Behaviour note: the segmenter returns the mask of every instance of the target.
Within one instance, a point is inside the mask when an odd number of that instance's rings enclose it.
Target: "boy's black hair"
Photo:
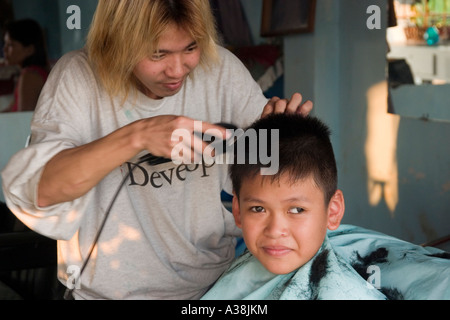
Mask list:
[[[269,115],[253,123],[247,130],[251,129],[256,132],[258,139],[258,146],[260,142],[260,129],[268,130],[267,136],[271,137],[270,130],[278,129],[279,135],[278,151],[279,155],[279,162],[278,171],[275,175],[262,177],[274,180],[279,180],[282,175],[287,174],[292,183],[308,177],[312,174],[314,181],[324,194],[325,202],[327,204],[337,189],[337,168],[333,150],[330,138],[330,130],[323,122],[316,118],[311,116],[306,117],[295,114],[278,114]],[[261,168],[268,167],[258,160],[256,164],[249,163],[247,156],[245,163],[235,161],[230,167],[230,175],[235,193],[238,197],[242,183],[245,179],[252,178],[259,174]],[[270,150],[270,138],[267,144],[267,150]]]

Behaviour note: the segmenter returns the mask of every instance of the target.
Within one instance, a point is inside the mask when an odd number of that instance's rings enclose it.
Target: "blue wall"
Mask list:
[[[43,28],[45,34],[50,58],[55,59],[60,56],[61,39],[59,33],[59,27],[58,0],[36,0],[32,1],[28,0],[12,0],[15,18],[16,19],[34,18]]]
[[[386,32],[386,1],[377,0],[367,1],[345,0],[317,0],[316,30],[313,35],[298,35],[285,37],[286,73],[285,77],[286,95],[299,90],[315,101],[314,113],[329,123],[335,135],[333,139],[339,168],[340,184],[346,198],[346,211],[344,222],[379,230],[412,242],[421,243],[450,234],[450,123],[426,121],[387,114],[385,73],[387,48],[385,36]],[[377,4],[382,12],[382,30],[369,30],[366,26],[368,5]]]
[[[19,113],[6,113],[0,114],[0,172],[8,162],[11,156],[17,152],[25,146],[27,138],[30,133],[30,124],[32,116],[32,112],[23,112]],[[0,200],[4,202],[3,190],[0,193]],[[0,186],[2,181],[1,176],[0,177]]]
[[[54,61],[69,51],[78,49],[84,46],[90,23],[97,4],[97,0],[12,0],[16,20],[17,19],[32,18],[39,22],[43,29],[46,36],[49,54],[50,58]],[[30,130],[30,124],[32,113],[28,112],[23,113],[5,114],[0,114],[0,171],[6,165],[10,157],[24,146]],[[71,5],[75,5],[79,6],[81,13],[81,29],[75,29],[71,30],[67,28],[66,23],[71,14],[67,14],[67,8]],[[0,200],[4,201],[3,192],[0,192]]]
[[[90,23],[97,4],[97,0],[12,0],[16,20],[17,19],[32,18],[38,21],[43,28],[46,35],[48,45],[49,55],[52,60],[58,59],[66,52],[83,47]],[[81,29],[77,29],[69,30],[66,25],[66,21],[72,15],[67,13],[67,8],[71,5],[76,5],[80,8],[81,14]]]

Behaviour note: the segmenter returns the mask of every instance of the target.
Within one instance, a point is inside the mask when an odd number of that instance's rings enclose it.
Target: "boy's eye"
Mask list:
[[[289,208],[289,213],[298,214],[304,212],[304,209],[300,207],[295,207],[290,209]]]
[[[255,207],[251,207],[251,211],[254,212],[264,212],[264,208],[261,206],[253,206]]]

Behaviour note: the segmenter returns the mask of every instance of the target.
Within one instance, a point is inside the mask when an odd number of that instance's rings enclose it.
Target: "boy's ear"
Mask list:
[[[342,219],[344,215],[345,209],[345,203],[343,193],[341,190],[337,190],[331,199],[328,205],[328,224],[327,226],[329,230],[336,230],[339,226]]]
[[[235,223],[237,227],[241,228],[240,210],[238,197],[236,196],[235,192],[233,192],[232,205],[232,212],[234,217]]]

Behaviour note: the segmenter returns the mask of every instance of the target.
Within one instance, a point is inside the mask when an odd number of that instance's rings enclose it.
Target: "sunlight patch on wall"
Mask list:
[[[368,195],[370,206],[377,206],[380,202],[385,201],[393,219],[398,200],[398,170],[396,154],[398,129],[400,120],[399,116],[387,113],[387,95],[388,89],[386,80],[372,86],[367,93],[367,137],[365,147],[365,151],[368,174]]]

